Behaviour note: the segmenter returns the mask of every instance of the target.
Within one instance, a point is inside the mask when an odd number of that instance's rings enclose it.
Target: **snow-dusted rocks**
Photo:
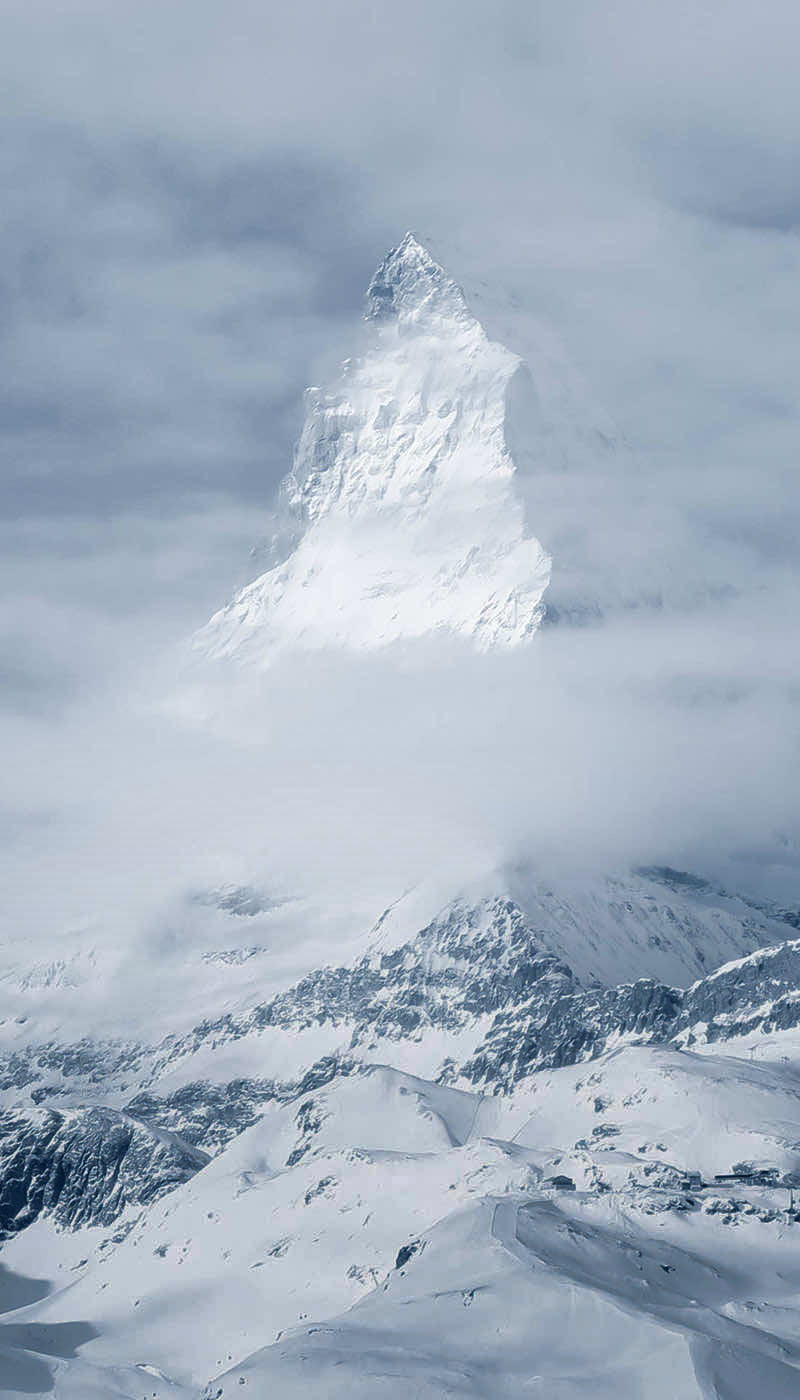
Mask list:
[[[33,1394],[173,1397],[216,1400],[241,1393],[292,1395],[304,1376],[319,1394],[442,1395],[455,1377],[464,1396],[517,1395],[521,1383],[545,1375],[551,1390],[577,1399],[601,1372],[606,1395],[705,1400],[708,1368],[722,1375],[732,1348],[750,1387],[767,1372],[775,1382],[769,1400],[788,1400],[799,1377],[796,1222],[789,1189],[800,1164],[796,1062],[788,1063],[796,1001],[798,940],[739,959],[682,991],[648,979],[617,987],[586,983],[592,925],[600,931],[598,889],[571,903],[547,886],[523,909],[506,896],[451,902],[412,936],[398,900],[368,934],[368,951],[348,966],[321,968],[272,1000],[197,1026],[189,1037],[169,1036],[160,1047],[34,1047],[5,1066],[5,1094],[84,1098],[85,1109],[14,1108],[5,1117],[8,1151],[0,1162],[11,1216],[2,1260],[12,1271],[52,1281],[52,1293],[9,1321],[8,1334],[33,1348],[84,1320],[79,1356],[46,1357]],[[641,940],[642,957],[680,959],[690,976],[696,939],[744,945],[781,925],[675,871],[652,872],[606,886],[605,940],[625,909],[624,957],[637,918],[644,932],[660,924],[667,948]],[[784,1040],[767,1065],[712,1052],[702,1039],[699,1017],[718,1040],[752,1031],[767,1004],[766,1026]],[[289,1043],[297,1065],[319,1051],[323,1032],[338,1052],[316,1060],[292,1083],[230,1074],[271,1074]],[[773,1174],[755,1185],[730,1173],[749,1161]],[[127,1103],[127,1112],[89,1107],[101,1092]],[[575,952],[581,977],[556,952]],[[744,1391],[721,1387],[722,1400],[739,1400]],[[664,1351],[667,1379],[652,1363]]]
[[[271,954],[252,950],[252,924],[260,918],[275,943],[297,927],[291,904],[243,917],[238,899],[220,915],[225,956],[198,959],[197,1019],[165,1020],[156,1042],[18,1040],[25,1027],[7,1024],[0,1050],[0,1092],[9,1106],[96,1101],[100,1083],[105,1103],[173,1131],[205,1150],[216,1150],[254,1121],[272,1099],[295,1095],[310,1074],[318,1080],[341,1073],[343,1058],[390,1063],[431,1078],[462,1074],[468,1084],[506,1091],[535,1069],[594,1058],[622,1037],[650,1042],[722,1040],[761,1025],[792,1027],[800,1017],[798,944],[785,941],[794,927],[690,876],[666,870],[548,879],[517,868],[474,879],[455,896],[444,900],[441,882],[404,893],[354,943],[351,958],[331,956],[323,943],[309,972],[269,987]],[[722,971],[704,979],[701,973],[724,963]]]
[[[147,1204],[184,1182],[208,1162],[208,1155],[171,1134],[104,1107],[84,1109],[1,1114],[0,1119],[0,1237],[26,1228],[44,1212],[70,1228],[114,1222],[127,1206]]]
[[[524,396],[530,378],[519,357],[490,340],[468,308],[461,290],[410,233],[378,268],[367,293],[368,349],[345,365],[340,381],[331,391],[308,390],[306,418],[292,468],[282,487],[284,557],[241,592],[195,636],[195,647],[212,658],[231,657],[264,668],[286,649],[337,647],[360,650],[436,633],[460,635],[481,648],[516,646],[530,638],[539,625],[551,564],[539,542],[528,533],[514,483],[515,469],[505,433],[507,401]]]

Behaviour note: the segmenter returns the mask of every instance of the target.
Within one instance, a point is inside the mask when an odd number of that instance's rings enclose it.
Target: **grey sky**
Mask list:
[[[719,843],[752,845],[789,819],[796,743],[788,718],[797,595],[800,212],[797,189],[800,93],[796,78],[800,12],[792,0],[642,3],[414,0],[400,6],[356,0],[294,4],[72,0],[6,0],[2,7],[3,185],[0,446],[2,453],[2,690],[12,812],[26,812],[36,833],[74,804],[103,813],[105,870],[120,865],[107,898],[124,887],[125,861],[155,859],[147,840],[137,852],[158,768],[123,758],[149,750],[141,729],[129,734],[120,695],[157,677],[164,656],[242,581],[299,426],[303,385],[325,378],[351,343],[364,286],[383,252],[413,226],[455,272],[507,301],[518,320],[543,318],[633,448],[637,471],[551,482],[529,501],[533,526],[551,548],[569,538],[590,589],[660,593],[663,628],[616,623],[606,639],[558,641],[558,665],[543,689],[565,726],[551,738],[550,789],[558,793],[556,835],[609,828],[604,796],[633,763],[651,778],[618,784],[613,828],[677,850],[681,811],[699,810],[686,829],[696,842],[728,819],[737,783],[749,804]],[[438,759],[454,796],[434,808],[444,825],[458,812],[493,812],[491,839],[503,846],[508,812],[525,832],[526,793],[512,773],[529,712],[513,693],[472,712],[458,709],[459,746],[436,746],[456,685],[440,673],[421,690],[433,719],[399,734],[380,789],[397,782],[407,831],[427,790],[408,781],[409,754]],[[195,812],[213,821],[189,778],[208,761],[201,790],[223,784],[238,832],[257,821],[226,757],[159,732],[151,747],[188,795],[170,829]],[[369,755],[361,778],[387,821],[389,812],[369,772],[386,730],[352,724],[352,693],[338,673],[330,681],[342,711],[338,741],[353,765],[355,737]],[[338,764],[317,753],[298,785],[316,811],[310,826],[323,844],[333,803],[345,801]],[[453,776],[489,713],[500,727],[508,710],[513,741],[472,765],[470,780]],[[624,702],[605,689],[594,736],[581,696],[600,687],[610,663],[627,685]],[[49,918],[77,850],[54,839]],[[281,791],[299,831],[308,819],[281,758]],[[704,707],[709,695],[746,697],[722,722]],[[268,788],[280,755],[268,745],[256,768]],[[394,686],[380,667],[373,700],[381,713]],[[294,706],[280,690],[273,719],[287,725]],[[584,759],[603,750],[604,759],[584,791]],[[113,858],[107,847],[115,811],[125,834]],[[689,597],[710,599],[709,612],[685,614]],[[299,733],[281,748],[304,766]],[[27,875],[44,857],[26,845]],[[352,847],[365,837],[353,815]],[[125,816],[113,803],[126,785]]]
[[[371,265],[408,224],[432,236],[442,251],[522,288],[555,324],[572,354],[630,434],[661,451],[750,452],[750,433],[771,430],[776,451],[790,459],[796,424],[796,356],[791,353],[798,306],[796,158],[800,115],[793,65],[800,29],[795,6],[582,4],[343,4],[107,4],[4,5],[4,181],[7,197],[2,256],[5,307],[4,442],[17,500],[25,509],[154,505],[196,488],[259,497],[282,472],[297,420],[297,392],[357,307]]]

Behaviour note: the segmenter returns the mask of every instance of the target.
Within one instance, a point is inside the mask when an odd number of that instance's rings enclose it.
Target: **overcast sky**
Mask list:
[[[352,340],[364,288],[378,259],[411,226],[453,270],[550,326],[588,389],[629,442],[641,476],[634,501],[626,479],[565,482],[541,513],[548,548],[574,524],[601,593],[612,573],[657,567],[672,580],[676,613],[582,642],[560,640],[537,693],[553,698],[577,666],[603,717],[594,736],[581,702],[552,740],[546,802],[561,812],[558,838],[608,827],[605,798],[624,770],[650,771],[626,807],[621,784],[613,826],[674,854],[691,843],[756,846],[785,831],[793,806],[798,430],[800,11],[793,0],[673,0],[670,4],[448,0],[161,3],[157,0],[4,0],[2,9],[3,186],[0,432],[2,436],[1,687],[9,780],[3,827],[17,843],[10,870],[48,888],[48,929],[55,930],[67,868],[84,887],[110,866],[140,875],[147,845],[137,846],[165,764],[186,795],[166,825],[185,827],[202,791],[224,782],[230,811],[242,798],[229,754],[184,752],[175,737],[128,731],[124,701],[248,574],[248,550],[264,532],[275,486],[289,465],[305,384],[327,377]],[[441,753],[452,800],[435,809],[441,826],[469,807],[496,813],[475,839],[514,844],[499,814],[515,813],[522,832],[531,783],[503,785],[531,716],[519,676],[498,710],[460,711],[453,724],[404,730],[381,781],[382,830],[392,830],[385,789],[404,774],[403,829],[428,791],[408,785],[408,753]],[[346,725],[353,698],[374,682],[330,677],[341,723],[329,774],[291,819],[323,846],[335,806],[370,808],[356,777],[345,801],[342,770],[352,773],[354,737],[379,752],[387,731]],[[472,763],[475,732],[513,712],[513,743]],[[723,709],[686,726],[666,704],[710,693]],[[417,693],[420,714],[452,714],[442,678]],[[688,578],[728,611],[692,612],[675,580]],[[181,848],[217,849],[209,805]],[[84,814],[80,849],[61,840],[76,803]],[[115,856],[92,835],[91,809],[106,834],[119,822]],[[609,662],[629,684],[624,704],[607,690]],[[232,829],[267,821],[246,799]],[[263,753],[259,778],[270,785],[278,756]],[[300,732],[281,751],[303,766]],[[290,727],[288,680],[276,702]],[[649,684],[659,702],[630,709]],[[466,769],[468,801],[451,774]],[[589,754],[598,765],[586,804]]]

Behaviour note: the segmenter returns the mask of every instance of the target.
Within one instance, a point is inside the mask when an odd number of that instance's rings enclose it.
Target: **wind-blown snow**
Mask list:
[[[339,384],[330,392],[308,389],[306,418],[292,470],[283,484],[284,536],[293,546],[287,556],[245,588],[196,635],[195,646],[212,657],[231,656],[264,667],[286,649],[338,646],[361,650],[441,631],[469,638],[480,648],[515,646],[531,637],[539,625],[551,563],[539,542],[528,534],[514,484],[515,467],[505,437],[508,394],[525,394],[529,378],[519,357],[490,340],[468,308],[459,288],[410,233],[379,267],[367,292],[367,317],[373,340],[364,356],[345,363]]]

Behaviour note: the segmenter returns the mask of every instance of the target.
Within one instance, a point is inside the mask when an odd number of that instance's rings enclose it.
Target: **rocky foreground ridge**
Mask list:
[[[199,1023],[193,1031],[153,1047],[82,1042],[66,1046],[29,1046],[0,1062],[0,1086],[15,1102],[0,1118],[0,1230],[18,1231],[45,1212],[66,1226],[113,1222],[129,1205],[144,1204],[185,1181],[242,1130],[255,1123],[269,1103],[292,1101],[365,1065],[392,1062],[410,1045],[432,1080],[492,1095],[510,1093],[536,1071],[593,1061],[620,1044],[692,1048],[724,1043],[757,1031],[768,1034],[800,1025],[800,938],[754,949],[681,989],[650,977],[610,986],[580,976],[554,949],[546,927],[534,928],[531,916],[510,898],[496,895],[471,904],[457,898],[409,941],[383,951],[377,946],[349,966],[322,967],[265,1003]],[[258,1059],[261,1038],[279,1029],[301,1037],[321,1026],[335,1032],[333,1052],[308,1063],[295,1079],[246,1075],[221,1083],[205,1077],[215,1052],[242,1041]],[[667,940],[689,915],[676,896],[683,888],[679,872],[661,872],[660,881],[672,900],[658,910]],[[743,916],[740,933],[745,942],[792,925],[756,913],[751,921]],[[172,1090],[161,1085],[178,1067],[185,1082]]]

